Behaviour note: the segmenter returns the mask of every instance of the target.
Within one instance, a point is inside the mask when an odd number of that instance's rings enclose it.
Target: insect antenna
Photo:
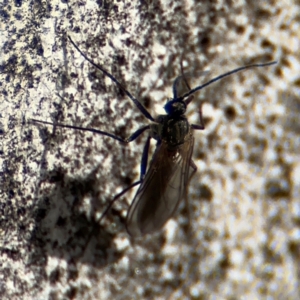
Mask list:
[[[277,63],[277,61],[273,61],[271,62],[260,64],[254,64],[241,67],[225,73],[216,77],[205,83],[204,84],[192,89],[188,92],[179,98],[181,100],[187,97],[209,85],[223,78],[246,69],[258,67],[263,67],[273,65]]]
[[[69,39],[72,44],[82,56],[96,68],[98,69],[113,81],[121,90],[125,92],[125,93],[134,103],[144,116],[148,119],[152,121],[154,121],[154,119],[144,106],[135,98],[132,95],[126,88],[124,88],[122,84],[112,75],[101,66],[93,62],[87,55],[83,53],[80,49],[73,41],[69,35],[68,37]]]

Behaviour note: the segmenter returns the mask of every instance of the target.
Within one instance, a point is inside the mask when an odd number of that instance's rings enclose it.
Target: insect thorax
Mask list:
[[[171,151],[175,147],[184,143],[186,138],[190,131],[190,125],[188,121],[184,115],[175,118],[168,115],[159,115],[156,119],[156,123],[151,124],[151,136],[158,141],[162,141],[166,142]]]

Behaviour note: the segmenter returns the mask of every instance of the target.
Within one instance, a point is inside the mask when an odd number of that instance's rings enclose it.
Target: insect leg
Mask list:
[[[107,136],[119,141],[123,143],[127,143],[127,141],[110,133],[92,128],[81,127],[77,126],[69,125],[58,123],[53,123],[45,121],[38,120],[34,119],[30,119],[30,121],[34,123],[38,123],[55,126],[66,128],[68,128],[78,130],[93,132],[94,133]]]
[[[34,123],[38,123],[55,126],[66,128],[68,128],[78,130],[87,131],[102,135],[104,135],[110,137],[123,143],[128,143],[134,140],[144,132],[145,130],[150,129],[150,126],[148,125],[143,127],[139,129],[135,132],[128,138],[127,139],[123,139],[113,134],[103,131],[92,128],[81,127],[77,126],[69,125],[58,123],[52,123],[50,122],[33,119],[30,119],[30,121]]]
[[[141,183],[141,180],[138,180],[122,191],[119,194],[115,195],[113,199],[112,199],[107,207],[102,214],[98,221],[98,223],[100,223],[111,208],[112,206],[116,201],[117,200],[127,192],[135,186]]]
[[[128,143],[134,140],[140,136],[145,130],[150,129],[150,125],[147,125],[139,129],[130,136],[129,138],[125,139],[120,138],[112,134],[92,128],[88,128],[75,126],[71,125],[67,125],[59,123],[54,124],[54,123],[43,121],[38,120],[34,119],[29,119],[34,123],[38,123],[72,129],[92,132],[98,134],[108,136],[114,139],[124,143]],[[140,180],[134,183],[120,193],[115,196],[103,213],[100,218],[99,221],[100,222],[111,207],[115,201],[133,187],[141,183],[143,177],[144,177],[146,170],[148,157],[148,153],[150,142],[151,137],[149,136],[146,143],[144,147],[141,164],[141,171]]]
[[[147,125],[139,129],[131,135],[126,139],[126,143],[127,141],[128,143],[134,140],[144,132],[145,130],[150,129],[150,125]]]
[[[140,181],[142,182],[146,173],[147,167],[148,158],[148,154],[149,150],[150,142],[151,137],[149,136],[147,139],[146,143],[144,147],[142,156],[140,170],[141,168],[140,175]]]
[[[114,196],[114,197],[110,202],[106,208],[97,222],[99,224],[100,224],[115,202],[122,196],[127,192],[134,187],[138,185],[142,182],[146,172],[147,166],[148,154],[150,142],[151,137],[149,136],[147,139],[143,152],[141,162],[141,168],[140,179],[129,186],[118,194]],[[83,248],[81,256],[83,256],[86,250],[91,239],[98,231],[98,226],[97,228],[93,228],[89,234],[84,248]],[[129,141],[129,142],[137,137],[145,130],[149,128],[144,128],[150,126],[144,126],[146,127],[141,128],[130,136],[134,138]],[[128,140],[130,139],[129,137]]]
[[[195,130],[203,130],[205,129],[204,120],[203,122],[202,107],[202,103],[200,106],[199,112],[200,124],[191,124],[191,127]],[[188,97],[187,101],[189,99]]]
[[[116,201],[127,192],[135,186],[140,184],[141,182],[141,180],[135,182],[125,189],[118,194],[114,196],[114,197],[106,208],[97,222],[97,224],[100,224],[108,212]],[[77,257],[83,257],[89,244],[92,237],[98,233],[98,230],[99,226],[98,226],[96,227],[95,227],[89,232],[85,245],[82,250],[80,255]]]
[[[184,196],[186,210],[187,212],[187,220],[188,218],[187,228],[189,228],[191,227],[191,223],[190,221],[191,219],[190,208],[188,200],[188,189],[186,188]],[[192,178],[195,174],[197,170],[197,167],[193,160],[191,158],[190,163],[190,168],[192,169],[190,177],[189,176],[187,187],[188,187],[190,182]]]
[[[142,182],[145,175],[147,166],[148,154],[150,142],[151,137],[149,136],[147,139],[143,152],[141,162],[141,166],[140,179],[132,184],[114,197],[110,202],[106,209],[105,210],[102,214],[98,222],[100,223],[111,208],[115,201],[123,195],[132,188]],[[133,135],[137,133],[136,131]]]
[[[112,138],[123,143],[128,143],[134,140],[140,136],[145,130],[150,129],[150,125],[144,126],[136,131],[126,139],[123,139],[114,135],[110,133],[99,130],[93,128],[89,128],[63,124],[59,123],[55,123],[33,119],[29,120],[34,123],[43,124],[73,129],[78,130],[87,131],[98,134],[107,136]],[[99,224],[111,208],[115,201],[117,200],[128,191],[135,186],[141,183],[145,175],[147,166],[148,154],[150,142],[151,137],[149,136],[146,143],[144,147],[141,163],[141,169],[140,180],[135,182],[118,194],[114,196],[105,210],[98,221]],[[92,236],[96,232],[93,229],[88,236],[87,242],[85,247],[82,253],[84,253],[87,246]]]
[[[135,186],[139,184],[143,181],[144,176],[146,172],[148,156],[148,154],[150,142],[151,137],[149,136],[147,139],[143,152],[141,162],[141,166],[140,179],[132,184],[114,197],[110,202],[106,209],[105,210],[102,214],[98,222],[100,223],[105,216],[111,208],[115,201],[123,195],[128,191]],[[145,126],[134,133],[132,136],[136,135],[139,131],[139,136],[144,130],[149,129],[144,127],[149,127],[150,126]],[[138,136],[134,137],[137,138],[137,137]]]
[[[197,167],[193,160],[191,158],[190,163],[190,167],[194,170],[189,179],[190,181],[191,179],[191,178],[197,170]]]

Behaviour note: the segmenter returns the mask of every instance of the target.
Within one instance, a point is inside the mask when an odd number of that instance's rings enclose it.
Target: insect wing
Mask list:
[[[191,131],[183,144],[179,146],[173,151],[168,150],[166,143],[162,142],[156,149],[148,171],[138,190],[136,195],[128,211],[126,223],[127,230],[130,235],[136,237],[141,236],[159,230],[174,213],[180,201],[183,197],[186,190],[189,178],[189,172],[191,157],[193,150],[194,138]]]

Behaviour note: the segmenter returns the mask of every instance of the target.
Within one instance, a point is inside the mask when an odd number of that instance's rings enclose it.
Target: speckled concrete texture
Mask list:
[[[299,299],[300,251],[300,30],[300,1],[146,1],[7,1],[0,3],[0,218],[0,299],[195,299]],[[29,122],[30,118],[105,130],[125,138],[141,126],[149,123],[122,91],[84,59],[66,38],[69,34],[86,55],[109,70],[155,116],[162,112],[163,105],[172,95],[172,82],[180,73],[181,61],[191,87],[197,86],[215,76],[240,66],[277,60],[278,64],[270,67],[251,69],[224,79],[197,93],[186,114],[192,123],[199,122],[199,108],[202,102],[205,130],[195,132],[194,160],[198,169],[189,186],[187,207],[183,200],[177,213],[159,232],[140,239],[129,238],[124,226],[127,209],[135,193],[134,189],[117,202],[101,224],[97,221],[112,197],[138,179],[140,160],[147,133],[126,146],[106,137],[85,132],[43,125],[37,126]],[[93,237],[86,243],[91,232]]]

